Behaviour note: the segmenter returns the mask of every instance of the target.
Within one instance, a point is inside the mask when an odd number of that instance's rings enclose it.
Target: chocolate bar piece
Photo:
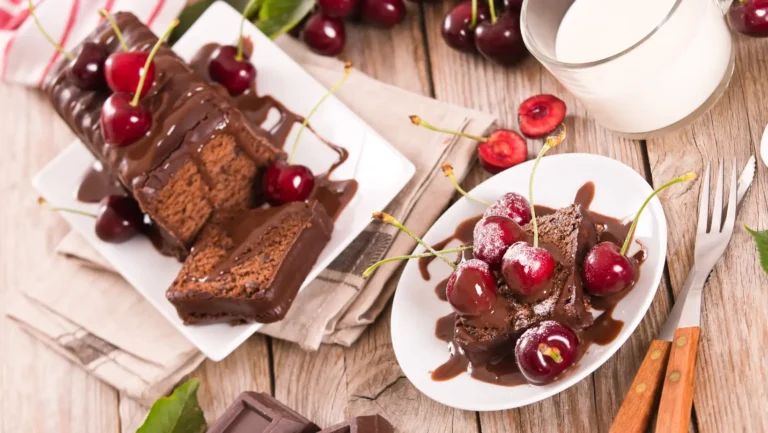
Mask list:
[[[214,425],[209,428],[208,433],[315,433],[319,431],[319,427],[298,413],[267,394],[252,392],[243,392]]]
[[[322,430],[318,433],[394,433],[395,431],[393,426],[384,418],[380,415],[363,416],[354,417],[350,420]]]

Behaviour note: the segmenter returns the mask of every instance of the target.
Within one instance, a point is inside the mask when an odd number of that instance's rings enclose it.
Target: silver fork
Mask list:
[[[710,164],[708,164],[702,185],[693,268],[677,301],[659,336],[662,339],[673,342],[664,380],[656,427],[656,432],[688,432],[693,396],[697,351],[699,341],[702,294],[706,282],[715,265],[725,252],[734,231],[738,203],[737,192],[738,183],[737,164],[734,160],[732,165],[729,196],[725,219],[723,223],[724,181],[725,161],[721,159],[716,182],[716,189],[711,219],[709,209],[710,185]]]
[[[737,190],[737,167],[734,159],[730,183],[729,201],[723,223],[724,180],[725,162],[721,160],[717,179],[713,211],[710,218],[709,208],[710,190],[710,164],[708,164],[702,184],[699,215],[695,248],[695,262],[672,310],[657,339],[652,342],[628,393],[615,419],[610,433],[645,432],[651,418],[651,414],[659,387],[663,386],[655,432],[687,432],[689,426],[694,384],[696,360],[700,330],[702,291],[708,277],[715,265],[726,249],[734,230],[738,202],[743,198],[753,178],[746,176],[741,190]],[[749,172],[749,163],[745,172]]]

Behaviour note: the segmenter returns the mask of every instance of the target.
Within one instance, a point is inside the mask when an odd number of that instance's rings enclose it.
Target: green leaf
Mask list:
[[[760,258],[760,262],[763,269],[768,274],[768,230],[764,231],[755,231],[745,226],[746,230],[751,234],[755,241],[756,245]]]
[[[287,32],[300,23],[305,16],[311,12],[315,5],[316,0],[261,0],[258,21],[254,24],[264,33],[273,39]]]
[[[179,20],[179,24],[173,31],[168,41],[171,45],[180,39],[181,37],[194,23],[215,0],[203,0],[186,7],[180,14],[178,18]]]
[[[198,404],[197,393],[200,383],[198,379],[191,379],[175,389],[171,396],[158,399],[153,405],[143,424],[135,433],[203,433],[208,429],[203,413]]]

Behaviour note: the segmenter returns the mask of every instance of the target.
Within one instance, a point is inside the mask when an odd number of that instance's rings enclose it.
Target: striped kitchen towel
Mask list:
[[[157,34],[162,34],[187,4],[187,0],[33,0],[36,14],[46,32],[66,50],[72,49],[103,19],[98,13],[98,9],[104,8],[110,11],[130,11],[143,21]],[[0,77],[3,81],[17,83],[29,86],[40,86],[44,77],[61,55],[45,38],[29,15],[27,0],[0,0]]]

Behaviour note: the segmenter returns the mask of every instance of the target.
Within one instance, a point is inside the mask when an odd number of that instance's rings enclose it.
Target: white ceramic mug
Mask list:
[[[717,101],[727,87],[734,69],[734,52],[731,35],[724,17],[726,5],[710,0],[524,0],[521,18],[522,34],[528,49],[555,77],[579,99],[594,118],[607,128],[633,138],[650,138],[687,125],[704,113]]]

